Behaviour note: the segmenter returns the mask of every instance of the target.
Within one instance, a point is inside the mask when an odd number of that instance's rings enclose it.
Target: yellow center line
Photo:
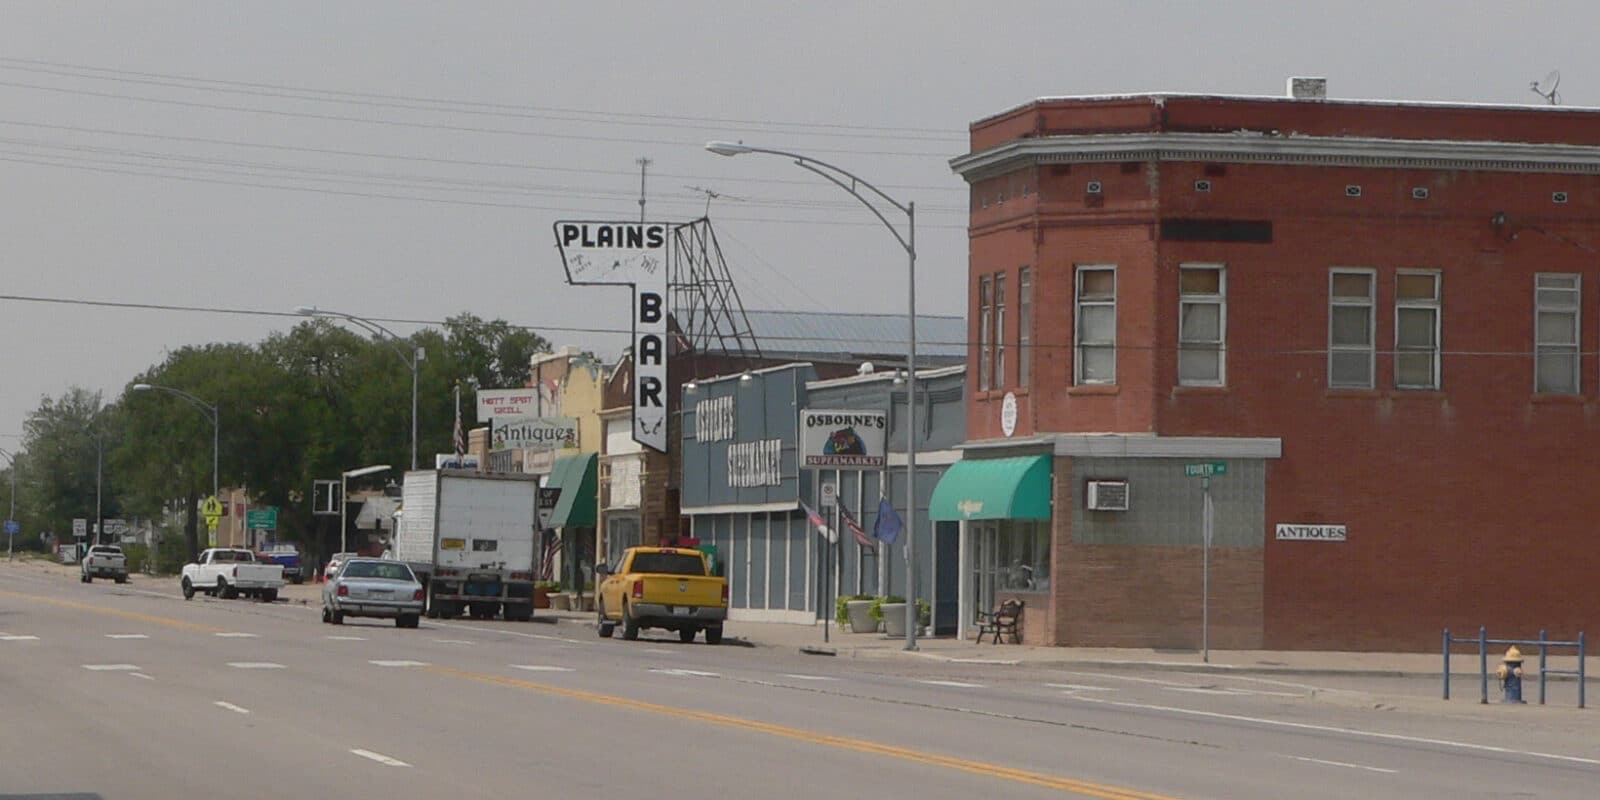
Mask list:
[[[160,616],[141,613],[36,595],[0,590],[0,597],[5,597],[32,601],[60,607],[107,615],[185,630],[206,633],[224,633],[225,629]]]
[[[857,738],[821,733],[798,728],[593,692],[484,673],[478,673],[431,665],[425,670],[438,674],[486,684],[505,686],[588,702],[652,713],[755,732],[845,750],[885,756],[911,762],[941,767],[962,772],[1065,791],[1105,800],[1175,800],[1167,796],[1003,766],[996,764],[918,751]]]

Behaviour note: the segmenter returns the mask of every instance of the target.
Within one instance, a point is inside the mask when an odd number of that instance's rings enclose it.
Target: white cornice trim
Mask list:
[[[1127,161],[1216,161],[1324,166],[1600,174],[1600,147],[1583,145],[1282,135],[1242,131],[1233,133],[1179,133],[1159,132],[1057,136],[1013,140],[997,147],[956,157],[949,162],[952,170],[970,182],[1005,173],[1027,165]]]
[[[1102,457],[1197,458],[1249,458],[1276,459],[1282,457],[1282,443],[1280,438],[1215,437],[1176,437],[1118,434],[1060,434],[1055,437],[1054,452],[1056,456]]]
[[[945,466],[953,464],[962,459],[962,451],[949,449],[948,450],[920,451],[916,454],[918,466]],[[907,462],[906,452],[888,452],[887,467],[905,467]]]
[[[794,501],[784,501],[762,504],[730,504],[694,507],[681,507],[681,513],[687,516],[746,513],[760,513],[793,511],[799,508],[798,500]]]

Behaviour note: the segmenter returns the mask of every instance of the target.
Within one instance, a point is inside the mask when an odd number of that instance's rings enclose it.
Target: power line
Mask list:
[[[568,206],[547,206],[479,200],[444,198],[413,195],[265,183],[147,171],[152,168],[129,169],[112,166],[95,166],[58,160],[52,161],[38,160],[49,156],[26,158],[0,155],[0,161],[88,172],[153,178],[206,184],[300,192],[336,196],[421,202],[431,204],[543,211],[576,214],[606,215],[617,213],[611,209],[581,209]],[[852,227],[876,227],[876,223],[792,218],[742,217],[722,217],[728,221]],[[927,224],[920,228],[965,230],[966,226]],[[666,200],[682,204],[690,201]]]
[[[496,103],[405,95],[318,89],[277,84],[202,78],[165,73],[148,72],[11,57],[0,57],[0,63],[104,73],[111,75],[196,83],[362,99],[432,104],[515,112],[582,114],[606,117],[630,117],[659,121],[684,121],[734,125],[760,125],[831,130],[846,130],[943,134],[950,138],[966,138],[966,131],[948,129],[835,123],[812,123],[774,120],[758,120],[629,112],[598,111],[587,109]],[[12,66],[4,68],[53,74],[65,74],[41,69]],[[92,78],[96,76],[66,74],[71,77]]]
[[[167,134],[54,124],[0,118],[0,125],[27,127],[68,132],[150,139],[166,141],[315,154],[462,166],[604,175],[632,175],[632,171],[607,169],[549,166],[514,162],[440,158],[412,155],[301,146]],[[812,180],[742,177],[724,177],[717,180],[728,182],[807,186],[815,186],[816,182]],[[885,188],[928,191],[968,192],[964,187],[909,184],[879,184]],[[659,177],[692,180],[705,180],[703,176],[661,173]]]
[[[364,118],[345,115],[270,109],[214,103],[209,103],[31,84],[0,80],[0,86],[13,88],[163,105],[336,122],[349,122],[374,125],[479,134],[505,135],[532,138],[572,141],[662,145],[700,148],[705,142],[697,141],[600,136],[584,134],[567,134],[500,128],[491,128],[400,120]],[[808,151],[824,153],[948,159],[950,153],[894,151],[807,147]]]
[[[293,312],[222,307],[93,300],[89,299],[0,294],[0,301],[177,312],[186,312],[305,319],[303,315]],[[1228,346],[1225,351],[1231,354],[1325,357],[1331,352],[1325,348],[1285,348]],[[512,327],[532,331],[555,331],[571,333],[631,334],[632,328],[580,327],[507,323]],[[1484,357],[1533,358],[1536,354],[1530,349],[1507,351],[1479,350],[1437,350],[1440,357]],[[854,343],[860,340],[855,337],[840,337],[797,335],[761,335],[761,341],[812,341]],[[447,320],[370,316],[363,317],[378,323],[440,327],[447,324]],[[1020,344],[1008,341],[1006,349],[1061,350],[1078,347],[1070,342]],[[1173,352],[1181,349],[1179,345],[1145,345],[1117,344],[1114,349],[1141,352]],[[964,340],[919,340],[919,344],[947,347],[982,347],[980,342]],[[1374,349],[1368,352],[1381,356],[1401,355],[1408,351]],[[903,342],[889,337],[881,341],[882,345],[898,347]],[[1580,358],[1600,355],[1600,351],[1579,351]],[[919,315],[919,319],[948,318],[952,315]],[[879,314],[866,316],[890,316],[899,319],[904,315]]]

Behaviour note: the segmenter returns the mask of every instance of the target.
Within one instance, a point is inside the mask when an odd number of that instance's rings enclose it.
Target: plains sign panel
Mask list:
[[[800,424],[800,436],[803,456],[801,466],[805,468],[856,469],[882,468],[886,462],[887,413],[883,411],[860,410],[809,409],[801,411]]]
[[[670,225],[659,223],[565,221],[555,223],[555,234],[569,283],[576,285],[624,285],[633,288],[633,330],[634,406],[633,439],[642,445],[663,453],[667,452],[666,393],[668,386],[666,300]]]

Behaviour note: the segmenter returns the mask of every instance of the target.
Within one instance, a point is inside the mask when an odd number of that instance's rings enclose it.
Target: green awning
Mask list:
[[[597,454],[585,453],[559,456],[553,464],[549,480],[545,484],[547,488],[559,488],[561,492],[549,522],[550,528],[579,527],[595,527],[597,514]]]
[[[1032,456],[985,459],[966,459],[952,464],[935,487],[930,504],[930,519],[940,521],[999,519],[1029,519],[1042,520],[1051,518],[1051,456]]]

